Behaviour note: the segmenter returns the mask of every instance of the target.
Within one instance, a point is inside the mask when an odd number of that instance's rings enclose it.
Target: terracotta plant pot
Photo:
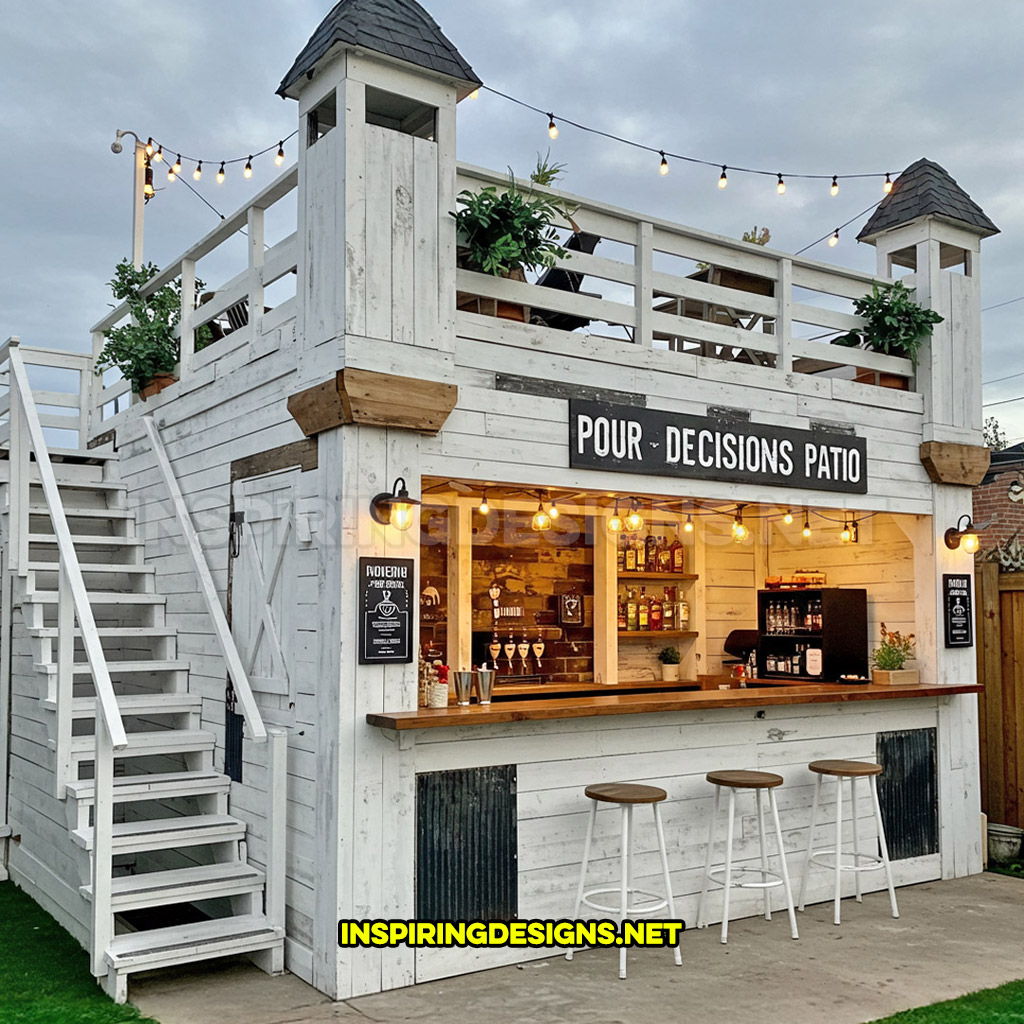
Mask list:
[[[457,309],[480,314],[522,322],[528,322],[530,307],[515,303],[478,296],[467,292],[457,292]],[[525,272],[520,268],[516,268],[507,275],[507,279],[526,283]]]
[[[168,373],[158,373],[146,384],[140,389],[139,394],[140,398],[144,401],[151,396],[157,394],[170,385],[176,382],[178,378]]]
[[[876,685],[916,685],[920,682],[919,670],[915,669],[888,670],[872,669],[872,682]]]
[[[905,391],[909,391],[909,380],[905,377],[898,375],[879,371],[867,370],[858,370],[855,378],[856,382],[871,384]]]

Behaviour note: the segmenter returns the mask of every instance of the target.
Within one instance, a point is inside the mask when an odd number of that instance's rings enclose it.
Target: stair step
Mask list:
[[[134,517],[134,511],[124,508],[97,508],[64,506],[65,517],[73,518],[129,519]],[[45,504],[30,504],[28,508],[29,515],[49,515],[49,507]]]
[[[155,574],[155,568],[149,565],[129,563],[128,564],[79,562],[82,574],[116,574],[149,575]],[[59,568],[59,562],[31,561],[26,564],[29,571],[42,572],[57,572]]]
[[[284,928],[271,926],[263,915],[242,915],[229,918],[206,921],[174,927],[122,934],[114,937],[106,953],[106,960],[115,970],[125,973],[265,949],[280,946],[284,938]]]
[[[164,604],[167,600],[163,595],[148,593],[128,593],[113,591],[95,591],[87,588],[89,599],[92,605]],[[57,602],[57,592],[48,590],[35,590],[26,599],[34,603],[52,604]]]
[[[112,676],[145,673],[176,671],[187,671],[190,665],[189,661],[173,660],[153,660],[129,661],[107,660],[107,666]],[[34,663],[36,671],[52,674],[57,673],[57,664],[48,662]],[[88,662],[76,662],[73,666],[73,675],[91,675],[91,669]]]
[[[112,880],[112,910],[116,913],[171,904],[245,895],[260,892],[265,882],[264,873],[252,866],[241,862],[229,862],[165,871],[157,871],[118,877]],[[85,898],[91,900],[92,885],[82,885],[79,890]]]
[[[231,815],[205,814],[118,823],[114,823],[112,847],[115,854],[126,854],[201,845],[239,841],[245,838],[246,824]],[[93,827],[72,830],[71,835],[76,845],[86,850],[93,850]]]
[[[200,713],[202,705],[202,697],[191,694],[157,694],[120,695],[117,699],[118,708],[123,716],[187,714]],[[95,717],[96,701],[94,697],[77,697],[72,699],[72,719],[90,719]],[[41,702],[42,707],[52,711],[56,711],[56,701],[46,699]]]
[[[127,486],[123,482],[104,480],[87,482],[64,480],[58,480],[58,489],[63,490],[85,490],[115,492],[127,492]],[[31,485],[35,487],[41,487],[40,481],[32,480]]]
[[[100,627],[95,631],[100,638],[162,638],[173,637],[177,635],[177,629],[173,627],[159,626],[120,626],[116,627]],[[30,637],[45,639],[58,637],[58,627],[29,627],[25,630]],[[81,629],[77,626],[74,631],[75,637],[82,637]]]
[[[138,538],[130,538],[97,534],[76,534],[72,535],[75,546],[94,545],[104,547],[115,547],[128,546],[139,547],[143,546],[144,541]],[[51,533],[29,533],[28,538],[29,544],[43,544],[56,546],[56,536]]]
[[[131,802],[142,800],[225,794],[230,791],[231,781],[229,777],[212,770],[188,772],[160,773],[115,777],[113,785],[114,803]],[[67,792],[69,797],[78,801],[90,802],[94,799],[95,785],[92,780],[81,780],[67,783]]]
[[[114,751],[115,758],[139,757],[214,750],[215,738],[213,734],[204,730],[169,730],[131,732],[127,734],[128,744],[124,749]],[[93,735],[72,736],[70,748],[73,757],[77,755],[80,760],[92,760],[95,750],[95,739]]]

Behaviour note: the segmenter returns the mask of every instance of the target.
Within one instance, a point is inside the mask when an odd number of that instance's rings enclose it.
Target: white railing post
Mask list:
[[[9,405],[10,428],[9,455],[10,480],[9,497],[10,565],[22,576],[27,572],[29,522],[30,464],[23,398],[15,382],[13,370],[14,353],[19,343],[17,338],[11,338]]]
[[[776,328],[778,351],[776,359],[776,368],[789,375],[793,369],[792,336],[792,284],[793,272],[792,259],[779,259],[778,266],[777,295],[778,309]]]
[[[114,936],[112,905],[113,777],[113,745],[103,715],[98,713],[96,717],[93,814],[91,958],[93,976],[99,977],[107,973],[104,958]]]
[[[635,276],[634,297],[636,317],[634,340],[636,344],[650,348],[653,344],[652,316],[653,312],[653,223],[642,221],[637,224],[637,236],[635,248]]]
[[[257,342],[262,333],[262,323],[264,308],[264,280],[263,276],[264,258],[264,230],[265,210],[250,205],[248,212],[247,220],[248,242],[248,285],[249,321],[252,326],[252,340]]]
[[[56,749],[55,772],[55,791],[57,799],[64,799],[67,785],[71,775],[71,758],[74,640],[75,617],[73,596],[64,563],[60,561],[58,573],[57,640],[57,655],[54,694],[56,723],[55,727]]]
[[[101,331],[93,331],[92,336],[92,358],[86,374],[88,385],[82,399],[84,407],[87,411],[87,426],[85,438],[80,442],[80,447],[86,447],[91,436],[100,433],[102,429],[103,415],[102,403],[103,383],[102,376],[97,374],[96,369],[105,341],[105,334]]]
[[[194,324],[196,304],[195,283],[196,260],[192,259],[182,259],[181,264],[180,318],[180,331],[179,372],[182,379],[191,372],[195,350],[195,333]]]
[[[267,730],[269,742],[266,749],[268,806],[265,905],[265,914],[271,926],[285,928],[285,907],[287,808],[287,732],[282,729],[271,728]]]

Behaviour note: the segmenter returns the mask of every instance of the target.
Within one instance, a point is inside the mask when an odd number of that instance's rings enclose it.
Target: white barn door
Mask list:
[[[299,470],[295,468],[258,477],[239,480],[233,484],[234,512],[244,515],[236,533],[237,555],[233,560],[232,571],[231,625],[234,638],[254,691],[286,695],[291,693],[289,639],[295,635],[297,604],[295,589],[297,580],[296,487]]]

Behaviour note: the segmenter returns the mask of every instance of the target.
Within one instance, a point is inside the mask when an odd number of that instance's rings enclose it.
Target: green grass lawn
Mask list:
[[[875,1024],[1024,1024],[1024,981],[1016,981],[993,989],[985,990],[953,1000],[902,1012],[872,1023]]]
[[[140,1016],[134,1008],[116,1005],[103,993],[90,973],[87,955],[75,940],[35,903],[11,883],[0,883],[0,1021],[4,1024],[109,1024],[153,1022]]]

